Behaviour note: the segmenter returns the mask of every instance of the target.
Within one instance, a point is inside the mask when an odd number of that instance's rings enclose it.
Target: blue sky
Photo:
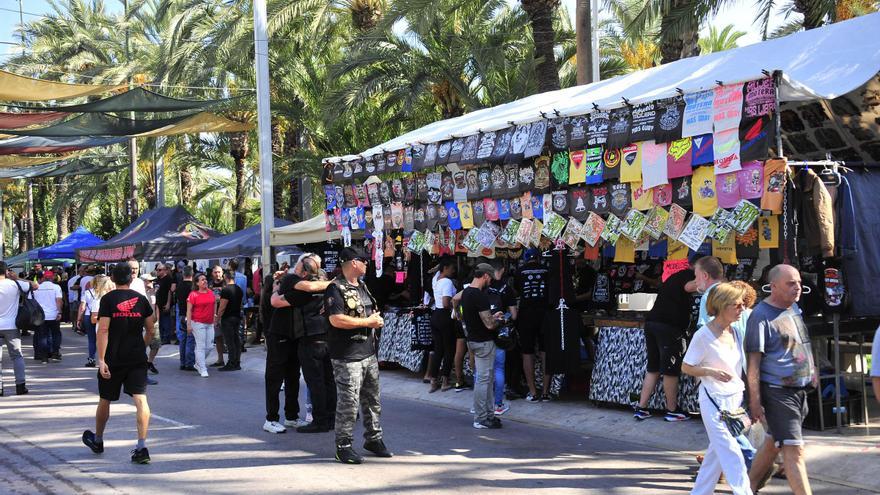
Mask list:
[[[720,26],[733,23],[737,29],[747,33],[740,41],[740,45],[750,44],[760,41],[760,33],[757,27],[751,24],[755,16],[754,0],[738,0],[737,2],[726,8],[713,20],[712,24]],[[8,43],[16,41],[15,32],[19,22],[18,10],[19,6],[19,0],[0,0],[0,24],[0,42]],[[51,11],[48,2],[44,0],[22,0],[23,11],[38,14],[44,14]],[[122,0],[105,0],[106,7],[110,10],[122,10]],[[573,16],[575,0],[563,0],[563,4]],[[15,48],[10,45],[0,44],[0,54],[4,54]],[[785,22],[779,14],[771,26],[779,25]],[[25,14],[24,21],[33,20],[37,17]]]

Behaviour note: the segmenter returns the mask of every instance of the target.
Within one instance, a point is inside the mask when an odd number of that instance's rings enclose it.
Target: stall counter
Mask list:
[[[425,355],[424,348],[430,348],[430,324],[427,325],[427,335],[425,335],[425,318],[429,319],[426,309],[417,307],[412,308],[400,307],[386,307],[382,314],[384,322],[379,341],[378,358],[379,362],[389,362],[396,363],[414,372],[419,372],[422,368]]]

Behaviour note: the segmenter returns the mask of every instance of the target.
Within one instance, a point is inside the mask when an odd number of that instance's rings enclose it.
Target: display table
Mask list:
[[[378,357],[379,362],[391,362],[396,363],[414,372],[419,372],[423,365],[425,354],[422,348],[413,350],[414,342],[419,341],[419,335],[414,335],[419,329],[419,324],[424,316],[425,311],[419,308],[398,308],[390,307],[381,313],[385,323],[380,334]],[[423,331],[424,324],[421,325]]]
[[[643,326],[645,321],[640,317],[609,317],[607,318],[593,318],[593,324],[598,330],[598,345],[596,351],[596,360],[592,375],[589,398],[597,402],[630,406],[635,405],[641,392],[642,384],[646,371],[647,359]],[[679,406],[681,410],[695,412],[699,411],[697,384],[692,377],[682,374],[679,386]],[[647,408],[661,410],[665,409],[665,396],[663,392],[661,378]]]

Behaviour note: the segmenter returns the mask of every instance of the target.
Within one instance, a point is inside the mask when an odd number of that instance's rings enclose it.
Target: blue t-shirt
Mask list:
[[[763,301],[754,308],[747,322],[746,330],[745,349],[747,353],[760,352],[764,354],[760,369],[760,381],[771,385],[801,388],[816,384],[815,369],[809,336],[799,308],[795,305],[787,309],[777,308]]]

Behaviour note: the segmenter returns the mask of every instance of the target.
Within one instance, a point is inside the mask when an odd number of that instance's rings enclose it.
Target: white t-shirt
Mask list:
[[[9,279],[2,279],[0,282],[0,329],[5,330],[17,329],[15,321],[17,316],[20,292],[16,286],[16,282]],[[28,282],[19,280],[17,283],[22,290],[26,292],[29,290],[30,286]]]
[[[47,321],[51,321],[56,319],[59,313],[57,300],[63,299],[63,295],[61,287],[53,282],[49,281],[43,281],[34,292],[34,298],[39,303],[43,310]]]
[[[98,312],[100,299],[95,297],[94,289],[89,289],[83,292],[83,297],[82,302],[84,305],[84,317],[88,317],[94,312]]]
[[[875,332],[875,335],[873,341],[871,357],[872,355],[872,362],[870,374],[873,377],[880,377],[880,326]]]
[[[438,279],[435,278],[432,282],[432,286],[434,294],[434,307],[437,309],[443,309],[443,297],[453,297],[456,293],[454,285],[451,279],[445,277]]]
[[[79,285],[80,285],[80,291],[82,292],[86,290],[87,286],[94,278],[95,277],[88,275],[86,275],[81,278]]]
[[[129,288],[137,292],[146,297],[148,297],[144,281],[138,277],[133,280],[130,284]]]
[[[67,283],[68,289],[68,298],[69,302],[75,302],[79,300],[79,292],[73,289],[73,286],[76,285],[81,277],[79,275],[75,275],[69,279]]]
[[[710,376],[701,377],[702,384],[711,395],[728,396],[745,391],[745,386],[741,377],[742,373],[743,355],[741,348],[736,336],[730,346],[721,343],[708,326],[702,326],[694,335],[684,357],[683,362],[689,365],[708,367],[723,370],[734,376],[729,382],[722,382]]]

